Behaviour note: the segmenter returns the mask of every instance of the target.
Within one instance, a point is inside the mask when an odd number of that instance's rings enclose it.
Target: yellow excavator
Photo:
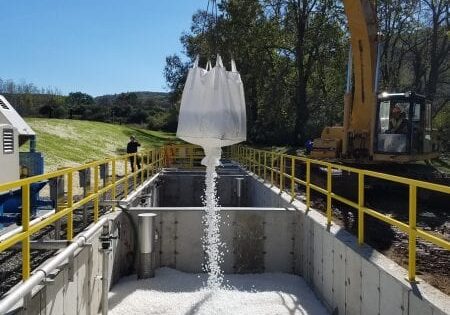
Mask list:
[[[344,113],[343,126],[326,127],[322,132],[321,137],[314,140],[313,148],[311,154],[311,158],[328,159],[352,163],[371,163],[384,162],[405,163],[417,161],[430,160],[438,156],[436,145],[433,144],[431,136],[432,129],[431,122],[431,103],[423,96],[413,92],[401,93],[378,92],[379,67],[381,52],[381,39],[378,33],[378,25],[375,4],[369,0],[343,0],[351,38],[351,50],[349,54],[349,62],[347,74],[347,85],[344,100]],[[352,76],[355,82],[352,88]]]

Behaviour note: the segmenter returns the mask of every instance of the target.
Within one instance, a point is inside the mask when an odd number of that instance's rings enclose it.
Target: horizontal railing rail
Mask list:
[[[0,239],[0,253],[11,248],[21,241],[22,261],[22,280],[30,278],[31,268],[31,254],[30,241],[34,234],[51,225],[55,225],[55,231],[63,218],[66,220],[65,232],[67,241],[71,241],[74,236],[74,211],[82,208],[89,203],[93,203],[91,214],[93,222],[98,222],[100,214],[100,202],[109,192],[108,201],[114,212],[114,203],[117,197],[119,185],[122,185],[121,192],[126,199],[130,189],[137,189],[138,183],[142,183],[165,165],[164,148],[155,148],[144,152],[123,155],[91,162],[78,166],[64,168],[44,174],[22,179],[12,182],[0,184],[0,194],[17,191],[21,194],[21,230],[6,237]],[[52,199],[54,203],[54,213],[39,220],[30,221],[31,210],[30,193],[31,184],[51,180],[60,190]],[[84,178],[82,184],[80,179],[78,185],[74,181],[75,176]],[[80,196],[79,200],[75,201],[75,195]]]
[[[358,214],[357,227],[357,236],[359,244],[364,244],[364,216],[369,216],[393,226],[408,234],[408,279],[414,282],[416,274],[416,239],[420,238],[450,251],[450,242],[442,237],[437,236],[417,227],[417,201],[418,189],[425,189],[450,195],[450,187],[432,183],[360,169],[278,152],[255,149],[240,145],[223,149],[222,156],[236,161],[249,170],[290,195],[292,201],[297,198],[296,185],[305,187],[305,201],[308,211],[311,206],[312,190],[326,196],[326,214],[328,225],[332,223],[332,200],[338,201],[356,209]],[[22,250],[22,280],[29,279],[31,271],[31,238],[38,232],[51,225],[57,226],[64,218],[66,222],[65,231],[65,238],[70,241],[75,237],[74,224],[74,211],[83,208],[88,204],[92,204],[89,214],[94,222],[99,221],[101,202],[109,203],[113,211],[120,185],[121,198],[126,198],[130,192],[161,169],[165,167],[192,168],[200,167],[204,152],[200,147],[186,144],[175,144],[153,149],[143,152],[112,157],[31,177],[0,185],[0,194],[21,190],[21,229],[17,232],[0,239],[0,252],[11,249],[20,241]],[[403,222],[366,206],[365,199],[365,186],[368,178],[376,178],[408,186],[409,198],[408,222]],[[44,181],[53,181],[57,185],[60,178],[63,178],[62,193],[56,196],[55,213],[45,216],[40,220],[30,220],[31,203],[30,194],[32,184]],[[357,199],[352,200],[338,194],[332,189],[333,175],[336,171],[348,172],[357,176]],[[311,171],[313,167],[320,167],[326,174],[326,184],[322,186],[312,181]],[[89,184],[80,184],[80,175],[83,171],[88,179]],[[305,169],[301,175],[296,172],[301,166]],[[78,186],[75,181],[77,176],[79,180]],[[130,170],[132,163],[134,171]],[[102,200],[108,195],[108,200]]]
[[[365,230],[364,217],[366,215],[396,227],[403,232],[408,234],[408,280],[415,281],[416,274],[416,265],[417,237],[450,251],[450,242],[442,237],[437,236],[417,227],[417,197],[419,188],[450,195],[450,187],[433,183],[361,169],[308,158],[300,156],[295,156],[277,152],[256,149],[240,145],[234,145],[231,150],[232,159],[244,166],[250,171],[268,181],[273,185],[290,194],[292,201],[297,198],[296,185],[305,186],[306,207],[309,211],[311,204],[311,190],[326,196],[326,207],[325,211],[328,225],[332,223],[332,201],[335,200],[345,204],[357,210],[358,215],[357,228],[357,236],[359,245],[364,243]],[[365,186],[369,177],[388,181],[407,186],[409,190],[408,205],[408,222],[402,222],[390,216],[365,206]],[[357,201],[353,201],[334,192],[332,188],[333,171],[343,171],[357,176]],[[321,168],[326,174],[326,188],[311,182],[311,169],[315,166]],[[303,179],[295,171],[302,165],[305,169]]]

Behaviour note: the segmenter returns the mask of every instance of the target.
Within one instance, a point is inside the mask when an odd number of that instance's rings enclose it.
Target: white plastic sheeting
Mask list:
[[[218,148],[238,143],[246,140],[246,113],[243,86],[240,75],[237,71],[234,60],[231,61],[232,66],[231,71],[227,71],[223,65],[221,57],[218,54],[216,65],[211,69],[209,61],[206,70],[198,66],[198,56],[196,59],[193,66],[189,71],[182,96],[177,133],[178,137],[188,142],[202,146],[206,151],[213,148]]]

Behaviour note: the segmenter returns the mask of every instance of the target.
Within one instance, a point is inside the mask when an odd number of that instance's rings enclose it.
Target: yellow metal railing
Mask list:
[[[56,223],[65,217],[67,222],[66,229],[66,239],[70,241],[74,236],[74,211],[81,208],[91,202],[93,203],[92,212],[94,222],[98,221],[100,213],[100,200],[108,193],[111,200],[111,207],[114,212],[113,205],[118,193],[118,186],[123,184],[123,198],[128,196],[130,181],[133,189],[136,189],[139,179],[141,183],[152,175],[165,165],[164,154],[164,148],[156,148],[145,152],[119,156],[96,161],[75,167],[66,168],[45,174],[27,178],[4,184],[0,184],[0,193],[15,191],[21,189],[22,210],[21,223],[22,227],[21,231],[7,238],[0,242],[0,252],[10,249],[17,243],[22,242],[22,280],[28,279],[31,272],[31,264],[30,241],[32,236],[44,228]],[[31,209],[30,198],[30,184],[57,179],[62,177],[67,184],[64,190],[65,194],[56,204],[54,214],[34,223],[30,224],[30,213]],[[93,170],[93,186],[83,198],[74,202],[76,188],[81,189],[81,186],[75,187],[74,182],[74,175],[81,171],[89,170]],[[108,170],[109,176],[105,176],[103,184],[100,183],[100,166]],[[128,168],[130,161],[134,161],[134,172],[130,172]],[[137,158],[141,164],[141,168],[137,169]]]
[[[296,184],[305,187],[307,211],[311,205],[311,189],[326,196],[326,214],[328,225],[332,223],[332,199],[341,202],[357,210],[358,214],[357,229],[358,244],[364,244],[364,216],[368,215],[396,227],[408,235],[408,247],[409,251],[408,264],[408,279],[414,282],[416,274],[416,241],[418,237],[450,251],[450,242],[444,239],[431,234],[417,227],[417,189],[420,188],[450,195],[450,187],[442,185],[366,170],[295,156],[269,151],[255,149],[240,145],[231,147],[231,157],[252,172],[268,181],[273,185],[290,194],[292,202],[296,197]],[[367,177],[375,178],[409,186],[409,218],[408,223],[402,222],[365,206],[365,183]],[[335,170],[347,172],[358,176],[357,203],[332,191],[332,175]],[[321,187],[311,182],[311,169],[315,165],[326,171],[326,187]],[[296,172],[299,167],[305,167],[304,177],[300,178]]]
[[[305,187],[307,210],[311,205],[311,190],[327,196],[326,214],[328,225],[332,220],[332,201],[336,200],[356,209],[358,213],[358,244],[364,244],[364,216],[368,215],[398,228],[409,235],[409,280],[414,281],[416,273],[416,241],[418,237],[444,248],[450,251],[450,242],[424,231],[416,226],[417,210],[417,189],[421,188],[443,193],[450,194],[450,187],[416,180],[359,169],[277,152],[260,150],[242,146],[233,146],[223,150],[222,157],[234,159],[249,170],[291,195],[292,202],[297,196],[296,184]],[[122,185],[122,197],[127,197],[130,189],[136,189],[138,182],[142,182],[164,167],[182,167],[193,168],[198,167],[204,154],[200,147],[189,145],[167,145],[136,154],[123,155],[68,168],[0,185],[0,193],[22,189],[22,228],[20,232],[0,241],[0,253],[11,248],[17,243],[22,242],[22,277],[25,281],[31,274],[30,241],[33,235],[43,229],[64,219],[67,221],[66,230],[66,240],[72,240],[74,236],[74,211],[92,202],[92,216],[95,223],[100,217],[100,201],[108,192],[112,207],[119,193],[118,185]],[[409,189],[409,221],[405,223],[365,206],[365,184],[367,176],[407,185]],[[30,221],[30,184],[65,177],[64,197],[55,205],[56,213],[41,220]],[[357,174],[358,179],[357,202],[350,200],[333,192],[332,173],[336,170]],[[74,184],[77,172],[93,168],[93,184],[88,193],[79,200],[75,201],[75,197],[81,195],[75,191],[81,187]],[[311,169],[315,166],[321,167],[327,174],[325,187],[321,187],[311,181]],[[100,169],[102,165],[108,169],[109,177],[100,184]],[[304,174],[296,173],[301,163],[305,169]],[[130,157],[134,164],[134,172],[130,171]],[[136,157],[140,160],[142,167],[138,170]]]

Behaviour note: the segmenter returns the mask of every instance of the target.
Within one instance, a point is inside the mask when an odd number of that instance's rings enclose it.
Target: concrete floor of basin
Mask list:
[[[170,315],[181,314],[250,314],[254,315],[261,314],[287,314],[316,315],[329,314],[302,278],[296,275],[279,273],[249,274],[240,274],[226,275],[224,289],[213,291],[205,289],[204,285],[207,279],[205,274],[190,274],[167,268],[162,268],[157,270],[154,278],[142,280],[136,280],[136,275],[129,276],[121,279],[112,289],[109,295],[109,314],[166,314]]]

